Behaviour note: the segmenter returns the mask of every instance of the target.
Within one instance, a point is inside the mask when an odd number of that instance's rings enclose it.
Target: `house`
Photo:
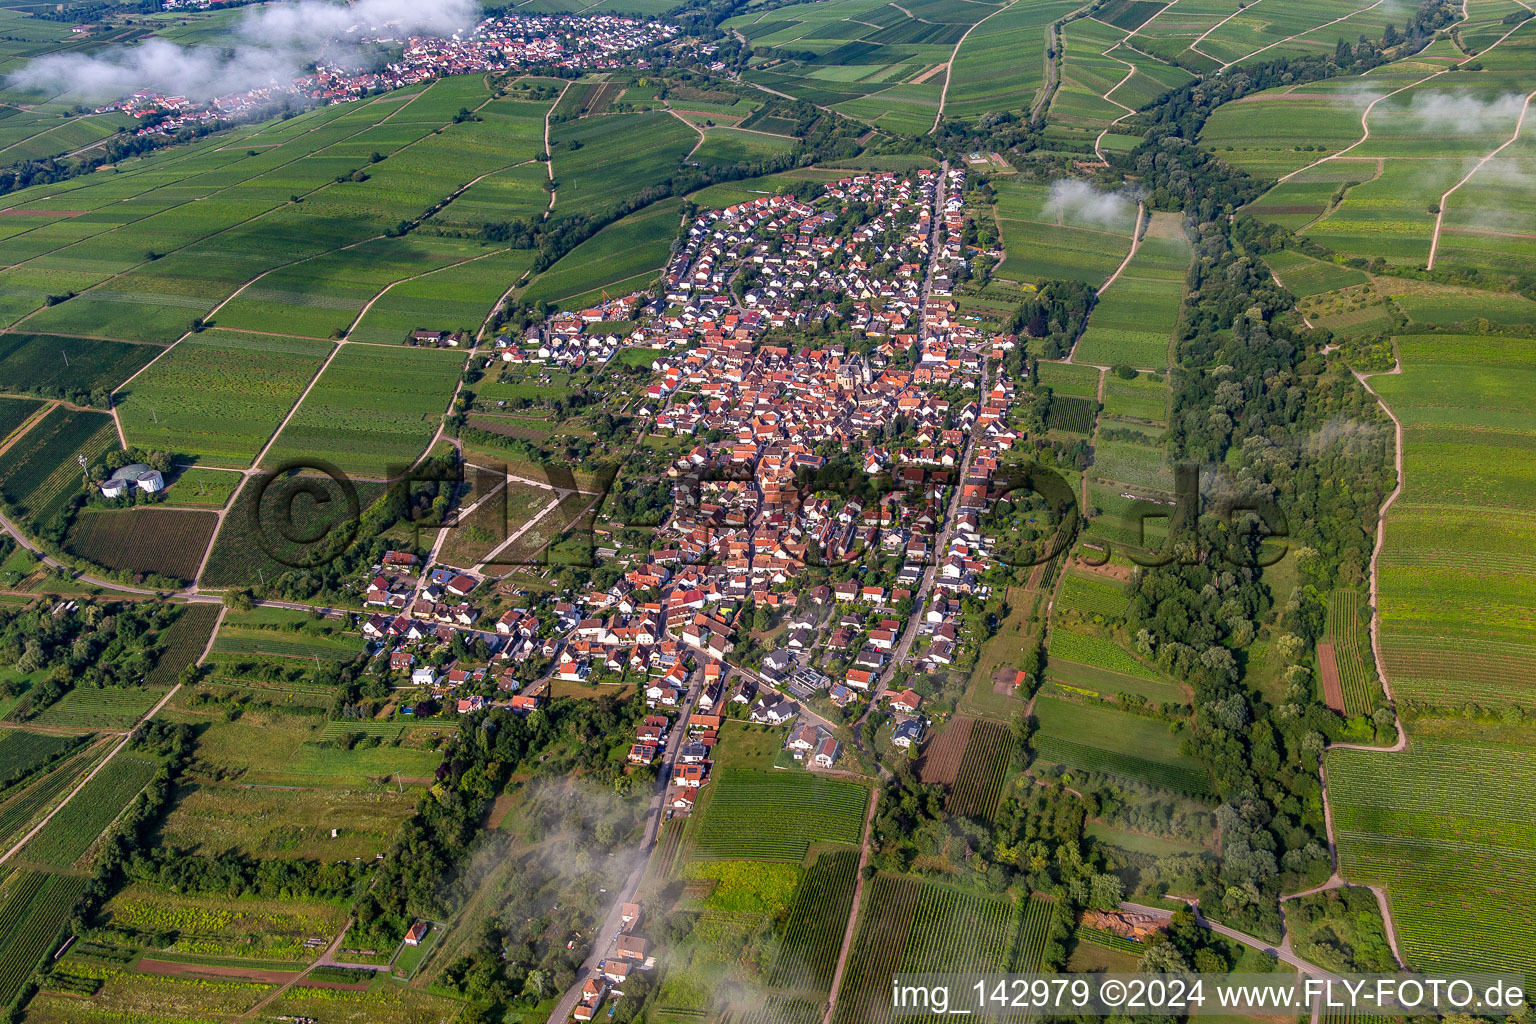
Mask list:
[[[911,718],[902,721],[895,728],[892,735],[892,744],[905,749],[911,747],[915,744],[920,743],[925,730],[925,722],[919,718]]]
[[[755,722],[777,725],[784,724],[792,720],[798,713],[798,706],[791,701],[782,699],[770,702],[766,699],[751,712],[751,720]]]
[[[807,722],[798,726],[792,730],[784,747],[793,752],[798,759],[815,748],[819,742],[820,736],[817,727]]]
[[[617,956],[627,960],[642,961],[646,959],[649,946],[646,939],[629,934],[621,934],[616,940],[614,949]]]
[[[640,904],[635,902],[621,903],[621,928],[625,931],[632,931],[639,921],[641,910]]]
[[[469,595],[478,585],[478,580],[461,573],[454,576],[446,585],[446,589],[455,596],[464,597]]]
[[[833,766],[840,752],[840,746],[835,738],[827,736],[817,746],[813,756],[813,760],[816,766],[829,769]]]
[[[702,786],[707,780],[708,766],[701,764],[676,765],[673,770],[672,781],[677,786],[696,789]]]
[[[787,650],[776,650],[763,657],[761,672],[771,678],[778,678],[795,664],[794,656]]]
[[[696,800],[696,790],[688,788],[683,788],[675,791],[669,797],[669,806],[676,810],[691,810]]]
[[[629,763],[639,765],[648,765],[654,761],[657,753],[657,748],[654,744],[646,743],[636,743],[631,745],[627,758]]]
[[[406,934],[404,939],[405,945],[418,946],[430,929],[430,923],[425,921],[417,921],[411,925]]]
[[[606,960],[601,962],[600,967],[603,977],[612,984],[617,985],[623,984],[629,976],[631,966],[628,962],[619,960]]]
[[[436,671],[433,668],[426,666],[414,669],[411,674],[411,685],[416,686],[432,686],[437,682],[438,678]]]
[[[700,763],[706,760],[708,756],[708,749],[702,742],[690,741],[682,746],[678,754],[679,761],[685,764],[693,764]]]
[[[921,705],[922,697],[910,688],[889,698],[891,710],[911,714],[915,713]]]

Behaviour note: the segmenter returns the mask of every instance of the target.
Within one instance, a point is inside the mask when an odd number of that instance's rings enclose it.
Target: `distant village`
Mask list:
[[[610,15],[531,15],[509,14],[485,19],[466,32],[447,37],[425,36],[392,37],[387,26],[356,29],[357,42],[402,46],[402,58],[374,71],[317,63],[315,73],[203,101],[144,90],[96,109],[97,113],[119,110],[137,118],[158,117],[156,123],[139,128],[136,135],[174,134],[183,127],[255,117],[286,101],[297,100],[312,105],[331,105],[452,75],[506,72],[525,68],[556,68],[589,71],[649,66],[645,59],[624,56],[632,51],[676,39],[680,29],[664,23]]]

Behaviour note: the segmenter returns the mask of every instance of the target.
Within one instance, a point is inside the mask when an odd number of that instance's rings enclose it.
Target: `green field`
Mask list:
[[[1536,356],[1523,339],[1461,335],[1403,336],[1396,340],[1403,373],[1373,377],[1372,385],[1403,424],[1404,491],[1389,511],[1379,571],[1382,658],[1398,699],[1453,706],[1469,701],[1536,706],[1536,640],[1527,611],[1536,603],[1536,565],[1528,554],[1529,538],[1536,534],[1536,459],[1536,419],[1526,398],[1536,386]]]
[[[181,341],[116,395],[120,419],[131,444],[173,449],[219,466],[247,466],[254,460],[332,350],[329,342],[212,329]]]
[[[102,832],[140,792],[155,774],[158,763],[125,753],[112,760],[30,840],[23,846],[18,856],[24,862],[46,867],[68,868],[80,860]]]
[[[137,574],[152,573],[189,582],[194,578],[217,525],[216,513],[158,508],[135,508],[119,510],[84,510],[76,519],[65,541],[65,548],[72,554],[108,568]]]
[[[1384,886],[1403,950],[1413,968],[1424,970],[1505,970],[1529,972],[1536,967],[1536,952],[1521,938],[1536,927],[1536,818],[1528,796],[1536,779],[1531,730],[1500,730],[1492,726],[1460,728],[1456,722],[1436,723],[1423,719],[1409,723],[1412,744],[1406,752],[1390,754],[1341,749],[1328,754],[1328,778],[1342,871],[1348,880]]]
[[[596,293],[603,289],[615,296],[650,288],[657,275],[680,226],[681,199],[670,199],[651,205],[608,226],[535,277],[518,297],[526,304],[543,300],[564,308],[578,309],[600,298]]]
[[[0,378],[7,390],[29,392],[48,397],[67,397],[77,401],[88,399],[94,404],[105,405],[104,395],[161,353],[160,347],[88,338],[77,338],[38,334],[0,333]]]
[[[36,524],[46,523],[67,507],[71,500],[83,490],[82,473],[76,457],[83,454],[89,462],[117,447],[118,440],[111,416],[102,413],[75,411],[59,405],[0,455],[0,496],[27,519]]]
[[[531,265],[531,253],[514,250],[496,250],[460,264],[432,272],[392,285],[377,298],[349,335],[350,340],[388,344],[399,343],[415,330],[437,330],[460,331],[473,338],[497,302]]]
[[[720,772],[695,834],[696,852],[701,857],[800,862],[812,842],[859,844],[868,794],[862,786],[796,773],[768,772],[734,769]]]
[[[1115,775],[1144,784],[1193,795],[1208,793],[1210,784],[1198,762],[1178,752],[1179,742],[1166,723],[1100,705],[1077,703],[1042,695],[1036,699],[1035,714],[1040,726],[1034,742],[1041,758],[1064,766]]]
[[[879,873],[869,880],[833,1021],[837,1024],[881,1024],[892,1019],[891,973],[1032,971],[1039,969],[1055,910],[1053,903],[1033,897],[1017,908],[1010,900],[969,893],[912,878]]]
[[[998,278],[1033,283],[1048,279],[1080,280],[1098,286],[1115,271],[1129,251],[1136,218],[1136,204],[1122,198],[1096,196],[1086,185],[1079,189],[1059,185],[1055,191],[1046,186],[1000,180],[993,183],[997,193],[995,212],[1006,256],[994,273]]]
[[[61,937],[68,914],[85,889],[88,878],[40,871],[19,870],[9,874],[0,890],[0,953],[0,999],[11,1000]]]
[[[1183,297],[1184,280],[1191,258],[1191,248],[1185,237],[1177,214],[1153,213],[1145,237],[1118,279],[1102,294],[1089,319],[1088,327],[1078,344],[1073,357],[1085,362],[1103,365],[1123,364],[1146,368],[1165,368],[1169,363],[1169,350],[1177,324]]]
[[[338,467],[342,472],[377,478],[404,471],[425,451],[447,409],[466,357],[460,352],[347,344],[338,352],[315,383],[263,460],[263,465],[273,469],[296,460],[319,459]]]

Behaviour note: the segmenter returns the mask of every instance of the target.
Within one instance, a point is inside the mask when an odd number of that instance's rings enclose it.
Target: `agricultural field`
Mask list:
[[[44,407],[44,403],[33,399],[9,397],[0,397],[0,443],[4,442],[19,428]]]
[[[1536,820],[1528,795],[1536,781],[1536,739],[1529,728],[1419,718],[1408,722],[1412,745],[1400,754],[1338,749],[1327,754],[1328,781],[1342,872],[1348,881],[1377,884],[1385,889],[1403,952],[1412,967],[1424,971],[1461,969],[1531,971],[1536,963],[1530,944],[1519,939],[1536,927],[1536,873],[1532,869]]]
[[[159,767],[159,763],[131,754],[122,754],[108,763],[31,839],[23,846],[16,857],[20,862],[40,867],[66,869],[80,861],[102,833],[148,784]]]
[[[70,553],[108,568],[136,574],[153,573],[189,582],[193,580],[217,525],[216,513],[144,507],[119,510],[84,510],[77,516],[64,545]]]
[[[738,769],[722,771],[711,788],[709,803],[694,834],[697,857],[800,862],[811,843],[837,843],[853,845],[860,843],[868,794],[862,786],[797,773],[767,772]]]
[[[1047,26],[1075,9],[1069,0],[1055,0],[1046,3],[1010,4],[984,20],[957,46],[949,71],[943,116],[956,120],[970,120],[1002,110],[1029,110],[1045,81]]]
[[[47,523],[67,508],[70,502],[83,488],[82,474],[75,456],[83,454],[89,462],[117,447],[118,440],[111,416],[102,413],[72,410],[59,405],[35,424],[0,456],[0,497],[33,525]]]
[[[698,142],[698,134],[690,126],[665,111],[607,115],[553,126],[550,133],[551,161],[557,183],[557,200],[551,219],[556,222],[575,216],[597,217],[639,189],[666,181]]]
[[[1061,589],[1057,597],[1057,607],[1066,611],[1106,620],[1118,619],[1123,616],[1129,603],[1127,588],[1119,581],[1095,574],[1068,569],[1064,574]]]
[[[1364,272],[1339,264],[1320,261],[1293,250],[1282,250],[1265,256],[1265,260],[1285,288],[1300,299],[1366,284],[1370,281]]]
[[[1144,696],[1151,700],[1177,704],[1183,702],[1184,694],[1179,686],[1135,657],[1109,637],[1065,628],[1059,622],[1049,636],[1046,678],[1069,690],[1088,693],[1108,699],[1122,693]],[[1058,615],[1066,610],[1058,603]]]
[[[462,353],[429,349],[391,348],[350,344],[343,346],[317,380],[262,461],[267,468],[281,467],[293,460],[321,460],[334,464],[341,472],[376,478],[404,472],[426,449],[447,409],[465,362]]]
[[[409,789],[402,793],[393,785],[356,789],[340,787],[302,788],[256,788],[208,780],[181,785],[159,833],[160,841],[194,853],[215,856],[232,849],[261,859],[332,860],[369,859],[388,848],[397,829],[413,812],[420,790]]]
[[[891,973],[1032,971],[1038,969],[1054,913],[1054,904],[1035,898],[1018,908],[1011,900],[972,894],[908,877],[878,873],[867,882],[865,898],[833,1020],[835,1024],[880,1024],[891,1019],[890,977]]]
[[[936,0],[898,5],[876,0],[834,0],[823,4],[801,4],[765,12],[749,12],[727,20],[722,27],[742,33],[755,46],[773,47],[784,56],[756,62],[745,74],[747,81],[873,122],[893,130],[917,134],[933,126],[946,68],[968,29],[1004,8],[1002,3],[977,3],[961,8]],[[964,64],[966,74],[985,74],[988,66],[1000,64],[995,39]],[[1031,63],[1036,77],[1044,78],[1044,36],[1040,32],[1039,61]],[[972,108],[984,100],[974,89],[968,98]],[[1024,71],[1014,85],[1024,84],[1029,73]]]
[[[102,739],[70,755],[34,780],[21,787],[7,791],[0,803],[0,840],[8,844],[22,835],[54,806],[56,801],[79,783],[87,771],[104,757],[111,745],[110,739]]]
[[[830,990],[833,972],[849,915],[853,910],[853,899],[859,854],[851,849],[821,852],[802,879],[782,925],[778,947],[765,981],[773,987],[786,990],[826,992]]]
[[[1536,602],[1536,575],[1526,541],[1536,530],[1535,460],[1520,456],[1536,447],[1536,418],[1527,399],[1536,385],[1536,360],[1526,340],[1494,336],[1413,335],[1396,338],[1402,374],[1374,376],[1370,383],[1403,425],[1403,492],[1388,512],[1379,570],[1379,604],[1383,665],[1398,699],[1454,707],[1470,701],[1536,708],[1536,639],[1527,612]]]
[[[352,520],[348,517],[367,508],[385,493],[383,484],[358,481],[351,492],[327,476],[276,476],[265,487],[263,477],[250,477],[240,490],[225,516],[198,582],[205,587],[243,586],[277,578],[314,555],[311,545],[286,541],[276,527],[289,525],[289,518],[272,518],[285,509],[291,512],[291,533],[301,538],[326,538]],[[356,495],[355,509],[349,500],[349,493]],[[372,347],[373,352],[388,351]]]
[[[9,873],[0,889],[0,952],[0,998],[10,1003],[36,967],[60,942],[69,912],[86,887],[88,879],[80,876],[22,869]]]
[[[8,788],[34,771],[75,747],[78,741],[77,737],[17,730],[7,730],[0,737],[0,792]]]
[[[159,887],[131,883],[112,897],[103,908],[103,921],[108,927],[143,940],[169,935],[173,941],[155,950],[187,956],[234,958],[245,960],[302,962],[314,959],[320,951],[304,946],[305,939],[333,938],[347,919],[344,908],[327,903],[294,898],[264,899],[171,893]]]
[[[161,353],[161,347],[98,339],[23,333],[0,333],[0,378],[7,390],[38,394],[47,397],[71,396],[77,399],[89,396],[93,404],[105,405],[103,396]]]
[[[1054,193],[1046,186],[1000,180],[993,182],[997,195],[995,213],[1006,255],[994,272],[996,278],[1033,284],[1046,279],[1073,279],[1100,286],[1117,268],[1131,248],[1131,235],[1136,223],[1135,203],[1116,197],[1102,199],[1059,186]]]
[[[1211,786],[1198,762],[1178,751],[1179,742],[1166,723],[1102,705],[1076,702],[1042,694],[1036,699],[1035,714],[1040,727],[1033,741],[1040,758],[1068,769],[1076,768],[1120,776],[1135,782],[1190,795],[1204,795]]]
[[[703,165],[715,164],[728,165],[789,152],[799,141],[793,137],[746,129],[727,127],[713,127],[705,131],[704,137],[692,154],[692,159]]]
[[[328,723],[313,715],[291,715],[272,710],[248,710],[235,721],[225,721],[222,709],[216,705],[208,709],[179,708],[178,717],[207,725],[198,740],[189,772],[194,781],[216,780],[258,785],[369,790],[385,783],[398,786],[429,779],[443,758],[437,748],[452,726],[422,725],[394,738],[371,737],[347,746],[344,731],[327,733]]]
[[[525,304],[544,300],[561,308],[578,309],[600,298],[598,292],[606,289],[613,297],[649,288],[658,274],[681,224],[681,200],[672,199],[653,204],[606,227],[538,275],[520,292],[519,297]]]
[[[219,617],[220,608],[204,603],[186,605],[176,619],[158,638],[159,655],[154,666],[146,677],[146,683],[152,686],[168,686],[174,683],[180,672],[200,657]]]
[[[39,726],[78,729],[127,729],[144,716],[166,692],[160,687],[95,687],[76,686],[29,721]]]
[[[1190,266],[1191,248],[1177,214],[1153,213],[1142,241],[1121,275],[1103,292],[1089,318],[1088,327],[1076,347],[1074,358],[1088,363],[1104,365],[1123,364],[1141,368],[1165,368],[1169,363],[1169,354],[1182,303],[1185,276]]]
[[[1329,645],[1339,686],[1339,695],[1344,712],[1350,716],[1369,715],[1381,694],[1370,649],[1368,628],[1369,618],[1368,598],[1357,590],[1339,588],[1329,596],[1326,625],[1325,642]],[[1323,671],[1325,686],[1327,681],[1326,667]]]
[[[119,418],[130,444],[172,450],[215,466],[248,467],[276,430],[333,349],[329,342],[234,331],[211,330],[183,339],[115,394]]]
[[[513,250],[495,250],[467,261],[396,283],[379,294],[348,335],[351,341],[398,344],[416,330],[438,330],[461,331],[470,337],[475,336],[497,302],[532,264],[531,253]]]
[[[304,612],[275,608],[258,608],[247,612],[227,613],[210,650],[210,657],[222,660],[247,658],[346,661],[361,653],[362,644],[359,635],[346,631],[340,620],[318,619]]]

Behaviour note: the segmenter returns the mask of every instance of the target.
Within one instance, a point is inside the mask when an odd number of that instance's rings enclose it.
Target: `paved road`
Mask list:
[[[669,779],[686,736],[686,727],[701,688],[701,677],[697,677],[690,687],[684,701],[682,712],[669,734],[668,747],[662,758],[658,780],[648,810],[643,839],[638,849],[636,863],[623,885],[619,890],[592,946],[591,952],[581,966],[571,987],[554,1007],[548,1019],[550,1024],[566,1024],[579,1000],[584,982],[595,973],[599,962],[607,957],[618,937],[622,926],[621,907],[623,903],[634,901],[651,855],[665,814],[665,797]]]

